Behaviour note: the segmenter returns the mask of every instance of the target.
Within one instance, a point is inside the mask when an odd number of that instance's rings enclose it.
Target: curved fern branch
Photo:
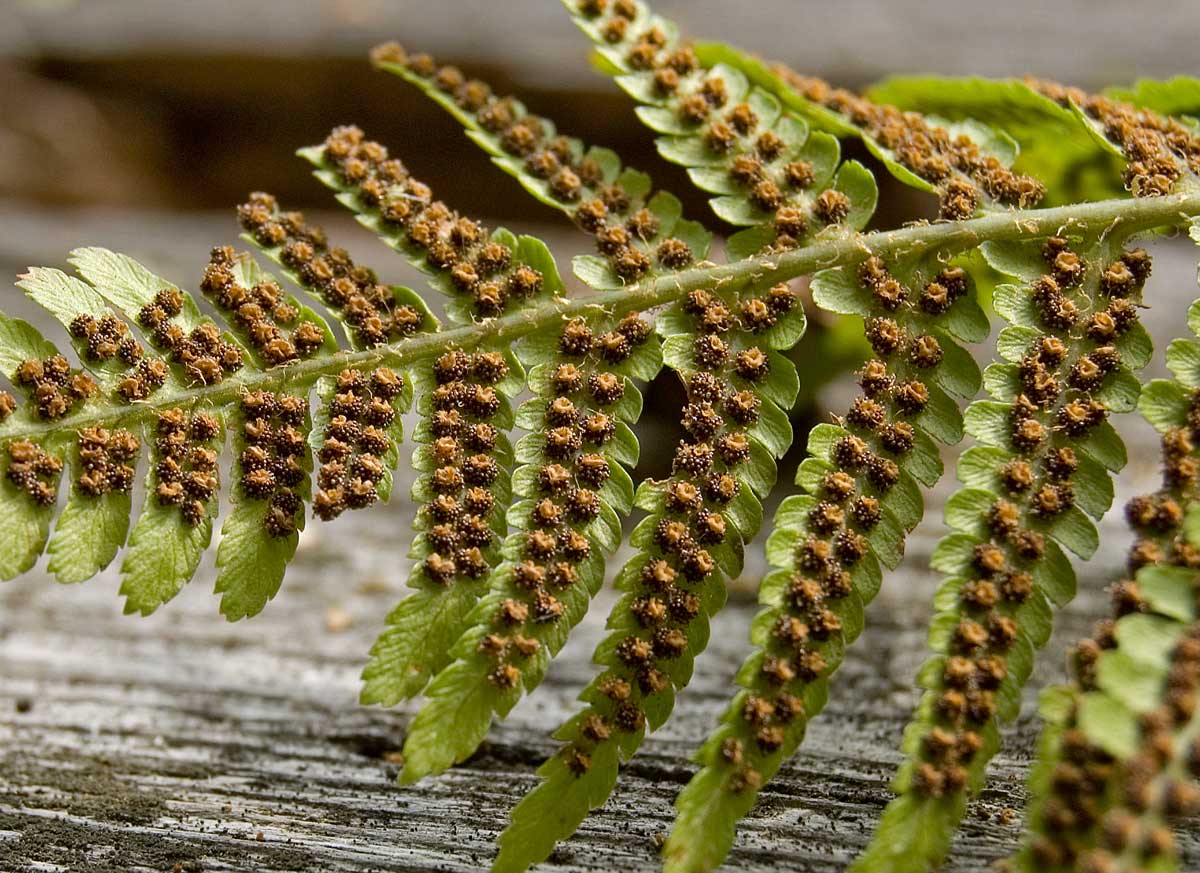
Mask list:
[[[401,370],[437,357],[450,345],[468,349],[483,341],[495,347],[562,323],[562,319],[602,311],[617,317],[632,311],[647,311],[703,288],[735,289],[753,283],[772,284],[836,264],[854,266],[873,254],[886,261],[920,255],[938,249],[956,253],[976,246],[983,240],[1042,239],[1068,227],[1073,233],[1095,233],[1118,221],[1132,232],[1177,224],[1200,212],[1200,198],[1194,193],[1133,201],[1104,201],[1080,206],[1023,211],[1008,215],[989,215],[963,222],[871,233],[851,238],[821,239],[794,250],[752,256],[730,264],[694,266],[622,289],[515,313],[438,333],[420,333],[380,346],[320,355],[264,370],[247,366],[210,384],[190,384],[174,365],[158,365],[159,353],[147,354],[131,367],[138,393],[161,378],[161,383],[137,403],[125,403],[118,384],[117,396],[93,397],[90,402],[69,401],[60,418],[46,418],[25,404],[0,420],[0,440],[33,442],[54,458],[65,454],[56,441],[70,441],[78,431],[92,426],[132,428],[156,424],[161,414],[175,409],[224,408],[245,393],[315,382],[320,376],[335,376],[344,369],[369,370],[385,365]],[[102,286],[133,324],[140,309],[160,291],[174,287],[131,260],[102,250],[79,250],[74,257],[94,281],[93,292]],[[54,514],[45,495],[36,500],[8,488],[3,505],[15,536],[5,542],[4,576],[9,578],[27,569],[42,552]],[[10,375],[26,360],[53,358],[54,349],[23,321],[5,319],[2,365]],[[202,552],[202,537],[171,551],[180,558],[175,571],[183,580],[192,574],[189,554]],[[47,489],[56,487],[62,470],[42,475]]]

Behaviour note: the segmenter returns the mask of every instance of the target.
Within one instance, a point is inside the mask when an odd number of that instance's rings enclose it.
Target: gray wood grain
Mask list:
[[[537,691],[494,729],[476,756],[442,776],[405,789],[395,785],[395,761],[413,705],[391,711],[357,706],[358,671],[387,609],[402,595],[410,508],[400,500],[326,525],[311,524],[278,598],[256,619],[231,625],[217,615],[210,554],[185,592],[149,619],[121,616],[117,574],[109,571],[80,586],[60,586],[39,569],[0,588],[0,871],[386,871],[477,870],[485,868],[509,808],[534,782],[536,765],[555,748],[547,733],[573,710],[575,696],[592,675],[589,659],[613,596],[603,592]],[[839,871],[868,838],[888,795],[901,732],[916,698],[911,680],[924,655],[931,596],[939,580],[927,570],[929,551],[943,530],[935,508],[910,540],[907,558],[870,609],[868,627],[837,676],[828,710],[813,723],[802,750],[767,788],[741,829],[727,870]],[[729,699],[731,677],[748,648],[747,629],[755,608],[749,595],[735,592],[670,721],[625,769],[614,797],[544,864],[545,871],[654,870],[658,841],[669,831],[673,798],[694,769],[688,760]],[[947,867],[980,872],[1017,845],[1026,776],[1039,726],[1033,715],[1037,687],[1061,679],[1064,648],[1106,610],[1104,589],[1128,542],[1117,512],[1103,524],[1101,552],[1082,573],[1081,596],[1062,614],[1026,696],[1024,712],[992,766],[992,782],[972,808]],[[57,262],[68,243],[84,240],[124,247],[163,272],[192,267],[177,255],[202,238],[195,265],[218,231],[205,219],[173,223],[162,216],[6,215],[0,210],[0,270],[41,259]],[[1193,248],[1164,246],[1149,296],[1165,305],[1150,323],[1161,341],[1178,329],[1180,305],[1195,293]],[[1131,423],[1124,428],[1134,450],[1118,501],[1154,485],[1156,451],[1149,428]],[[1189,864],[1200,864],[1200,832],[1193,826],[1182,837]],[[750,552],[744,583],[753,583],[762,568],[761,540]],[[947,480],[928,500],[936,508],[951,486]]]

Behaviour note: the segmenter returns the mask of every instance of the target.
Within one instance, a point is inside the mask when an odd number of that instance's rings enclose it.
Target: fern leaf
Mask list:
[[[256,191],[248,201],[238,207],[238,218],[245,231],[244,239],[254,244],[281,267],[292,282],[320,302],[346,327],[352,345],[356,348],[366,348],[437,328],[437,322],[419,296],[407,288],[379,284],[374,270],[354,262],[345,249],[331,245],[323,228],[307,223],[302,213],[282,210],[273,195]],[[229,298],[226,288],[233,265],[221,263],[207,269],[204,284],[206,292],[218,299]]]
[[[412,494],[423,503],[417,519],[419,532],[410,556],[417,560],[409,585],[418,592],[394,609],[364,671],[363,701],[391,705],[417,694],[451,659],[451,646],[470,626],[469,615],[499,561],[499,546],[505,535],[512,451],[505,435],[513,423],[509,402],[525,386],[521,363],[510,354],[484,350],[471,355],[452,349],[434,362],[430,371],[420,377],[423,418],[415,464],[421,472]],[[545,244],[530,237],[517,237],[503,229],[492,231],[434,201],[428,187],[403,173],[381,144],[363,140],[360,131],[339,129],[320,147],[303,151],[318,168],[316,176],[339,193],[339,200],[357,213],[359,220],[431,277],[431,284],[452,298],[447,307],[451,319],[462,322],[498,315],[562,294],[563,285]]]
[[[499,564],[498,547],[507,530],[505,512],[509,504],[513,453],[505,433],[512,428],[513,416],[508,400],[524,387],[523,369],[511,355],[450,351],[434,362],[433,373],[419,375],[422,421],[414,435],[418,448],[413,461],[419,473],[412,496],[421,503],[416,524],[421,531],[409,556],[417,560],[408,583],[415,590],[387,616],[385,629],[375,644],[363,673],[362,702],[392,705],[420,693],[430,678],[449,662],[452,645],[468,626],[467,617],[478,598],[486,591],[490,570]],[[469,401],[458,409],[453,389],[465,391]]]
[[[1123,616],[1111,624],[1107,645],[1089,666],[1084,688],[1050,688],[1042,700],[1048,723],[1039,744],[1039,760],[1031,776],[1031,787],[1039,790],[1030,809],[1031,831],[1017,860],[1018,869],[1055,872],[1091,867],[1118,871],[1179,870],[1178,848],[1171,831],[1172,817],[1192,814],[1200,803],[1194,775],[1200,720],[1186,700],[1196,694],[1200,629],[1195,616],[1196,572],[1184,567],[1148,566],[1139,571],[1133,584],[1146,594],[1141,613]],[[1083,804],[1076,795],[1085,786],[1090,796]],[[1067,785],[1073,776],[1082,784]]]
[[[505,561],[493,574],[488,591],[468,616],[469,627],[450,652],[455,660],[437,675],[426,691],[427,700],[408,728],[402,783],[440,772],[471,754],[485,735],[494,714],[506,715],[524,692],[533,690],[604,580],[604,560],[621,543],[620,517],[632,509],[633,487],[626,469],[637,461],[637,444],[629,427],[641,413],[641,398],[632,381],[652,379],[661,364],[660,346],[649,334],[649,327],[637,317],[626,317],[603,333],[594,333],[604,322],[572,320],[559,332],[532,337],[518,346],[518,353],[531,368],[529,383],[535,397],[520,410],[517,421],[531,432],[517,445],[517,459],[522,465],[512,477],[517,499],[507,513],[513,531],[503,546]],[[456,728],[446,732],[447,718]]]
[[[538,771],[543,781],[514,808],[511,824],[502,835],[494,870],[518,871],[547,858],[557,841],[570,835],[588,811],[602,804],[615,785],[619,763],[635,754],[645,730],[660,727],[670,715],[676,691],[689,682],[694,659],[708,643],[710,617],[725,603],[725,580],[740,573],[743,545],[753,539],[762,521],[761,500],[775,483],[775,461],[793,441],[787,414],[799,387],[795,369],[779,352],[791,348],[804,331],[804,315],[786,284],[760,295],[730,296],[696,292],[658,317],[657,330],[665,338],[664,359],[683,379],[689,398],[681,419],[691,438],[676,450],[673,475],[665,481],[642,483],[636,502],[651,513],[633,532],[630,543],[640,551],[619,573],[616,584],[622,595],[608,619],[609,635],[598,645],[593,659],[603,670],[580,695],[585,707],[554,733],[565,745]]]
[[[730,240],[731,253],[738,257],[770,245],[783,249],[794,247],[826,227],[861,229],[874,210],[877,194],[873,178],[859,163],[851,161],[838,168],[839,150],[836,139],[824,133],[811,133],[803,120],[781,106],[777,97],[750,81],[743,72],[723,62],[708,63],[678,38],[678,28],[639,3],[605,12],[591,4],[565,0],[578,25],[594,41],[619,85],[639,103],[638,118],[661,135],[657,144],[662,157],[687,167],[694,183],[715,195],[710,203],[717,216],[732,224],[752,228]]]
[[[1169,80],[1140,79],[1131,86],[1105,89],[1105,95],[1119,101],[1166,116],[1196,118],[1200,113],[1200,79],[1189,76],[1177,76]]]
[[[1112,619],[1097,624],[1094,638],[1081,641],[1073,651],[1074,684],[1046,690],[1042,701],[1047,721],[1039,746],[1039,758],[1029,778],[1033,798],[1026,816],[1030,831],[1018,859],[1023,869],[1065,870],[1086,858],[1122,869],[1126,847],[1109,841],[1132,821],[1143,835],[1155,834],[1165,862],[1173,855],[1173,841],[1163,839],[1162,809],[1152,801],[1147,809],[1128,809],[1124,799],[1139,796],[1125,790],[1129,783],[1144,784],[1144,772],[1161,770],[1167,780],[1182,771],[1177,762],[1139,760],[1138,753],[1150,743],[1161,744],[1164,719],[1146,715],[1180,697],[1183,675],[1164,683],[1171,643],[1178,641],[1195,621],[1197,578],[1192,562],[1197,497],[1195,413],[1200,374],[1182,362],[1196,359],[1200,345],[1192,338],[1175,340],[1167,352],[1176,379],[1151,381],[1141,395],[1138,409],[1162,434],[1163,483],[1159,491],[1130,500],[1125,515],[1138,536],[1128,556],[1128,577],[1112,585]],[[1063,812],[1077,805],[1064,774],[1073,765],[1097,784],[1086,815],[1065,816]],[[1190,307],[1187,320],[1194,335],[1200,327],[1200,300]],[[1170,744],[1173,756],[1187,755],[1188,739]],[[1165,720],[1187,731],[1178,712]],[[1179,797],[1187,797],[1186,788],[1171,788]]]
[[[645,124],[672,137],[659,143],[665,158],[690,165],[694,182],[717,193],[739,195],[736,199],[718,198],[713,205],[720,216],[736,223],[760,223],[767,211],[775,214],[777,236],[796,237],[794,218],[816,216],[819,225],[841,217],[825,208],[830,203],[787,192],[812,186],[809,177],[837,159],[834,137],[859,137],[873,155],[902,183],[940,196],[942,218],[963,218],[996,205],[1029,205],[1038,201],[1044,190],[1035,179],[1015,174],[1007,168],[1016,156],[1015,144],[1006,136],[977,123],[940,125],[915,113],[903,114],[889,106],[880,106],[814,78],[800,76],[781,66],[773,67],[719,42],[680,48],[676,28],[639,3],[636,13],[614,6],[607,15],[592,3],[565,0],[581,28],[596,42],[609,70],[634,98],[648,105],[638,112]],[[771,166],[772,150],[760,139],[747,151],[730,144],[724,132],[740,133],[747,106],[773,135],[765,143],[790,142],[812,125],[810,153],[786,164],[781,175]],[[723,120],[713,121],[701,135],[700,126],[710,115],[696,94],[721,108],[727,91],[730,102],[743,98]],[[841,186],[867,200],[875,193],[859,181],[864,175],[853,161],[844,168],[849,177]],[[676,101],[672,95],[688,93],[697,69],[710,71],[703,79],[722,81]],[[771,238],[762,231],[744,238],[761,244]],[[784,214],[773,208],[778,194],[784,194]],[[765,161],[767,171],[745,174]],[[708,167],[714,164],[721,168],[715,175]],[[807,216],[810,201],[817,208]],[[850,209],[850,224],[858,226]]]
[[[65,448],[60,441],[45,440],[41,445],[28,440],[8,442],[0,461],[5,476],[0,486],[0,520],[6,533],[0,544],[0,579],[11,579],[32,567],[45,547],[54,513],[54,504],[62,472]],[[54,360],[58,350],[29,323],[0,313],[0,365],[5,375],[14,375],[30,361],[40,362]],[[12,380],[28,399],[23,407],[18,407],[16,398],[6,392],[0,393],[0,433],[42,418],[41,410],[30,402],[30,381],[17,377]]]
[[[871,92],[877,98],[892,100],[905,107],[921,106],[954,118],[977,117],[995,121],[1013,132],[1030,154],[1026,163],[1042,170],[1048,180],[1080,175],[1085,186],[1082,191],[1068,190],[1067,195],[1109,196],[1120,190],[1111,183],[1113,166],[1124,162],[1123,187],[1137,196],[1159,196],[1175,190],[1195,190],[1200,169],[1200,137],[1190,125],[1171,117],[1180,99],[1194,109],[1198,104],[1184,95],[1195,91],[1195,81],[1179,80],[1158,90],[1162,102],[1156,102],[1153,84],[1146,85],[1144,97],[1139,89],[1114,92],[1112,96],[1093,95],[1049,81],[1030,78],[1023,80],[948,79],[925,77],[885,83]]]
[[[304,149],[299,153],[313,164],[316,178],[337,193],[337,199],[354,213],[358,221],[429,276],[431,286],[449,297],[447,313],[459,323],[500,315],[531,300],[560,296],[562,288],[557,271],[540,269],[554,263],[543,243],[531,237],[517,238],[502,227],[490,234],[475,221],[454,212],[442,202],[434,199],[428,186],[409,175],[398,159],[390,159],[384,146],[365,139],[358,128],[339,128],[332,132],[323,145]]]
[[[218,570],[214,591],[221,595],[221,612],[231,621],[258,614],[279,589],[286,565],[294,554],[304,522],[304,505],[310,495],[311,457],[305,435],[312,429],[306,384],[298,384],[279,394],[263,391],[244,394],[229,420],[233,450],[238,453],[231,493],[231,510],[223,525],[216,560]]]
[[[763,608],[753,623],[754,654],[742,665],[737,681],[744,686],[696,757],[702,767],[677,799],[677,822],[664,850],[667,870],[714,870],[732,845],[736,821],[750,810],[759,790],[802,741],[807,724],[825,704],[829,678],[864,625],[864,608],[880,589],[883,568],[894,569],[904,553],[905,537],[924,514],[920,486],[933,486],[943,471],[934,440],[951,446],[963,437],[962,417],[950,393],[969,398],[979,389],[980,372],[958,341],[976,342],[986,336],[988,325],[965,272],[935,256],[889,269],[875,257],[852,269],[820,271],[812,281],[814,303],[832,312],[863,316],[875,355],[858,374],[862,391],[838,426],[820,425],[809,434],[808,455],[796,477],[806,494],[784,499],[776,514],[766,553],[774,569],[760,585],[759,598]]]
[[[891,77],[867,90],[867,97],[876,102],[893,105],[904,111],[919,110],[957,121],[973,119],[1003,130],[1018,142],[1021,151],[1012,167],[1042,181],[1048,188],[1046,203],[1066,203],[1121,195],[1120,162],[1092,138],[1074,113],[1035,90],[1027,82],[1017,79],[953,78],[932,76]]]
[[[176,595],[195,572],[202,554],[208,548],[217,511],[219,475],[216,463],[225,442],[221,417],[213,411],[197,411],[189,414],[179,407],[162,415],[155,424],[144,503],[129,538],[128,548],[122,566],[121,594],[126,598],[125,612],[148,615]],[[192,484],[189,494],[184,482]],[[186,434],[186,441],[177,435]]]
[[[1063,606],[1074,594],[1074,575],[1060,545],[1086,559],[1098,545],[1096,530],[1083,507],[1098,515],[1107,509],[1108,488],[1093,489],[1092,483],[1123,467],[1126,453],[1107,417],[1133,409],[1139,385],[1131,373],[1149,361],[1149,342],[1136,317],[1136,300],[1149,270],[1149,258],[1141,249],[1121,252],[1116,241],[1049,239],[1039,253],[1035,246],[984,244],[991,265],[1023,283],[996,288],[995,309],[1009,322],[998,343],[1004,362],[990,365],[985,380],[994,399],[974,402],[965,413],[966,431],[983,445],[965,452],[958,471],[965,487],[947,501],[946,520],[953,530],[935,549],[932,566],[948,575],[929,634],[934,657],[921,669],[918,683],[927,690],[903,742],[909,758],[894,782],[900,796],[885,811],[874,839],[853,870],[923,871],[940,863],[965,807],[965,797],[982,787],[986,765],[998,745],[998,723],[1015,717],[1035,653],[1051,634],[1052,606]]]
[[[68,469],[75,478],[65,507],[59,516],[47,548],[49,558],[48,570],[64,583],[85,581],[107,566],[125,543],[129,528],[133,467],[140,449],[140,435],[121,428],[110,433],[96,429],[83,432],[69,455]],[[118,481],[92,485],[96,455],[106,456],[106,464],[115,471]]]
[[[393,43],[378,47],[372,55],[376,65],[409,81],[449,111],[467,130],[471,139],[488,153],[503,170],[516,178],[538,200],[565,213],[581,228],[594,236],[601,257],[582,256],[575,261],[576,274],[592,288],[618,288],[629,282],[645,280],[661,273],[681,270],[706,257],[712,236],[698,223],[681,219],[682,206],[675,196],[662,191],[651,194],[651,181],[644,173],[622,166],[618,156],[609,149],[588,146],[557,131],[550,120],[530,114],[515,97],[496,97],[486,82],[467,80],[455,66],[438,67],[427,55],[408,56],[401,47]]]

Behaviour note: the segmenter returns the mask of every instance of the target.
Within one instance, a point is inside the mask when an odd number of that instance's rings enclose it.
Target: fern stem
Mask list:
[[[1120,229],[1124,235],[1161,227],[1177,227],[1200,215],[1200,193],[1136,199],[1118,198],[1069,206],[998,213],[964,221],[914,225],[888,231],[837,236],[782,253],[759,255],[722,265],[707,263],[621,289],[552,304],[440,333],[423,334],[386,345],[302,361],[284,367],[232,377],[216,384],[177,392],[159,391],[150,401],[126,407],[87,408],[74,415],[51,422],[31,421],[16,417],[0,428],[0,439],[36,439],[97,424],[132,423],[154,419],[160,411],[201,401],[220,406],[231,402],[246,390],[277,390],[288,383],[335,374],[348,367],[405,366],[440,355],[450,345],[471,349],[481,344],[494,347],[573,318],[601,311],[617,316],[634,311],[646,311],[681,298],[694,289],[737,288],[751,283],[786,281],[824,268],[857,264],[874,254],[886,260],[938,250],[950,254],[973,249],[985,241],[1033,240],[1061,233],[1096,234]]]

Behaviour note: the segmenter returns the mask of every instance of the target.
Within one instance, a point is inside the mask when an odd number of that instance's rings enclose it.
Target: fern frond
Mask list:
[[[700,224],[681,218],[682,207],[677,197],[663,190],[653,193],[650,178],[644,173],[622,165],[618,156],[609,149],[589,146],[556,130],[551,120],[530,114],[515,96],[496,97],[489,85],[476,79],[467,80],[455,66],[438,66],[427,54],[409,56],[398,44],[390,43],[378,47],[371,56],[375,64],[417,86],[465,126],[469,137],[540,201],[565,213],[581,228],[592,235],[602,257],[578,256],[573,267],[579,278],[593,288],[616,288],[684,268],[707,257],[711,236]]]
[[[677,25],[656,15],[643,3],[596,4],[564,0],[581,30],[590,37],[617,83],[640,104],[637,113],[642,122],[659,134],[658,150],[665,159],[686,166],[695,185],[715,195],[710,202],[715,214],[731,224],[753,228],[731,238],[728,248],[733,258],[767,247],[793,248],[827,227],[861,230],[874,210],[877,192],[872,174],[854,160],[840,165],[837,139],[823,133],[812,133],[802,119],[783,108],[777,98],[749,80],[743,72],[725,63],[707,63],[679,38]]]
[[[710,870],[718,866],[732,843],[736,822],[750,810],[759,791],[801,743],[807,723],[825,706],[828,679],[864,626],[864,608],[880,589],[883,568],[894,569],[903,555],[906,536],[924,515],[920,486],[932,487],[943,473],[936,441],[952,446],[963,437],[962,417],[952,395],[970,398],[979,390],[980,371],[959,341],[976,342],[986,336],[988,325],[965,272],[934,255],[888,267],[874,257],[854,268],[817,272],[812,284],[814,302],[829,311],[864,316],[874,355],[858,374],[863,392],[836,425],[818,425],[808,436],[808,458],[801,464],[796,481],[807,494],[785,498],[777,511],[766,552],[773,569],[758,590],[762,610],[753,623],[754,654],[744,663],[736,679],[746,690],[738,694],[696,757],[702,767],[677,798],[677,820],[664,851],[667,870]]]
[[[1040,203],[1046,189],[1037,177],[1014,172],[1012,166],[1018,155],[1017,145],[1004,129],[991,129],[973,116],[952,123],[874,101],[811,76],[801,75],[781,64],[772,65],[723,44],[699,44],[695,51],[706,65],[721,62],[737,68],[815,128],[837,136],[858,138],[899,182],[939,197],[939,217],[959,220],[980,212]]]
[[[899,76],[886,79],[866,90],[866,96],[876,102],[893,105],[904,112],[919,110],[958,122],[972,120],[987,124],[1010,135],[1021,147],[1013,168],[1031,174],[1047,185],[1046,203],[1059,203],[1123,195],[1121,161],[1092,137],[1076,114],[1030,87],[1028,83],[1019,79],[953,78],[933,76]]]
[[[616,587],[623,593],[608,619],[609,634],[598,646],[592,659],[602,671],[579,695],[585,706],[553,734],[565,745],[538,770],[542,781],[513,811],[511,823],[502,835],[495,870],[522,870],[548,856],[557,841],[571,835],[588,811],[601,805],[615,786],[620,761],[633,757],[646,730],[658,729],[670,716],[676,691],[688,684],[694,659],[707,646],[710,618],[725,603],[725,581],[741,572],[743,546],[754,538],[762,521],[761,502],[775,482],[775,462],[793,441],[787,414],[800,384],[793,364],[780,354],[798,341],[805,327],[802,309],[788,285],[778,285],[765,293],[736,296],[697,292],[660,315],[656,327],[665,340],[664,360],[685,382],[688,400],[681,417],[689,439],[676,448],[671,478],[641,484],[636,504],[650,513],[631,534],[630,543],[640,551],[617,575]]]
[[[605,562],[621,542],[621,519],[633,506],[633,484],[626,470],[636,462],[638,449],[630,427],[641,412],[641,396],[632,381],[652,379],[661,364],[661,348],[646,324],[634,315],[615,321],[598,312],[596,318],[570,320],[561,330],[534,336],[518,346],[518,353],[531,368],[529,383],[535,397],[521,408],[517,421],[531,432],[517,444],[517,460],[522,463],[512,478],[514,491],[520,498],[509,508],[508,521],[513,530],[503,546],[504,563],[493,572],[487,592],[467,618],[468,628],[449,653],[455,660],[435,677],[426,692],[427,700],[410,725],[404,748],[403,783],[439,772],[472,753],[484,737],[494,714],[505,716],[525,692],[534,688],[603,583]],[[444,730],[449,720],[456,729]]]
[[[1134,409],[1141,385],[1132,373],[1150,360],[1150,340],[1137,321],[1137,301],[1150,265],[1144,250],[1121,251],[1115,239],[1049,240],[1043,247],[984,244],[990,265],[1022,283],[996,288],[994,306],[1010,325],[998,336],[998,351],[1006,362],[989,365],[983,380],[993,399],[974,402],[965,413],[966,430],[979,444],[961,456],[957,473],[964,486],[946,502],[946,521],[953,530],[935,549],[931,565],[949,577],[937,593],[929,643],[936,655],[923,666],[917,681],[926,691],[902,744],[910,757],[894,781],[899,797],[886,809],[872,843],[852,868],[924,871],[942,861],[969,795],[982,787],[986,765],[999,744],[998,723],[1015,717],[1036,650],[1050,636],[1052,607],[1064,605],[1074,595],[1074,574],[1060,545],[1086,559],[1098,545],[1098,534],[1088,516],[1100,518],[1112,500],[1111,474],[1125,465],[1125,449],[1107,417]]]
[[[509,350],[482,350],[471,354],[452,348],[416,376],[422,421],[416,435],[414,499],[422,502],[416,522],[419,532],[409,556],[417,560],[409,583],[418,593],[403,600],[392,612],[364,670],[363,701],[391,705],[420,693],[430,678],[450,662],[452,645],[470,626],[468,615],[489,584],[488,577],[500,562],[499,547],[505,535],[513,453],[506,434],[514,424],[510,401],[525,386],[524,370]],[[302,152],[318,168],[316,174],[364,224],[431,277],[431,284],[451,298],[446,308],[452,320],[462,323],[500,315],[562,295],[562,282],[544,244],[530,237],[518,238],[504,229],[490,231],[475,221],[452,212],[378,143],[366,140],[358,129],[339,128],[320,146]]]
[[[1032,163],[1047,170],[1047,178],[1061,178],[1069,173],[1086,177],[1085,192],[1107,197],[1117,190],[1106,171],[1123,163],[1122,186],[1136,196],[1160,196],[1178,190],[1195,190],[1200,180],[1200,135],[1184,121],[1170,117],[1181,104],[1194,110],[1198,104],[1184,95],[1195,92],[1195,81],[1179,80],[1169,91],[1159,90],[1159,98],[1148,84],[1143,98],[1138,89],[1117,92],[1112,96],[1095,95],[1053,82],[1030,78],[1023,80],[950,79],[925,77],[887,82],[871,93],[907,107],[920,106],[954,118],[981,117],[994,121],[1017,136],[1032,155]]]
[[[1169,80],[1140,79],[1128,87],[1114,87],[1105,89],[1104,94],[1113,99],[1166,116],[1194,118],[1200,114],[1200,79],[1190,76],[1177,76]]]

